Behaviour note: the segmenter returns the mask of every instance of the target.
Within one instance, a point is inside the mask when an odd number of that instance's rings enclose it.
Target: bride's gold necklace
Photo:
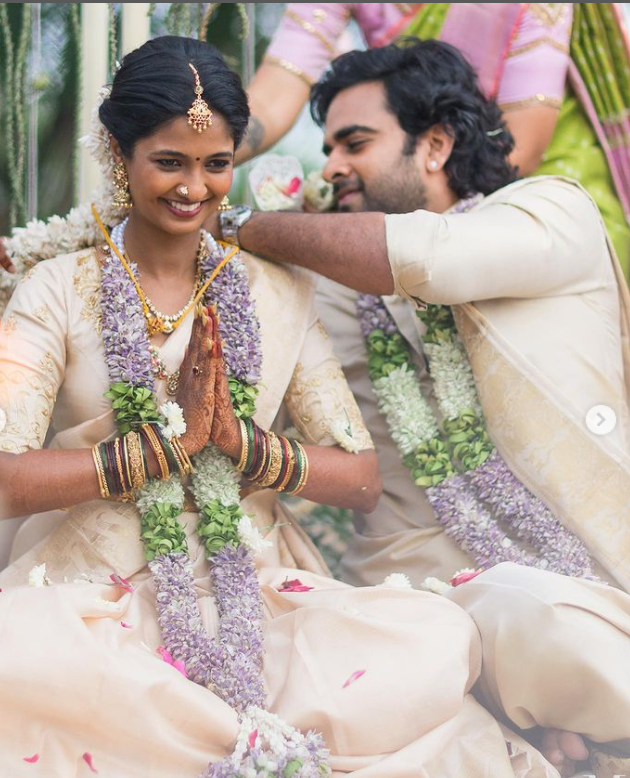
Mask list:
[[[124,266],[134,284],[141,301],[144,315],[147,321],[149,336],[161,333],[169,334],[177,329],[194,305],[197,299],[201,281],[201,269],[203,260],[207,254],[207,249],[205,237],[202,231],[196,257],[196,274],[195,281],[190,298],[182,308],[174,314],[168,315],[160,312],[144,291],[135,276],[131,268],[131,262],[123,246],[116,246],[119,257],[124,254]]]

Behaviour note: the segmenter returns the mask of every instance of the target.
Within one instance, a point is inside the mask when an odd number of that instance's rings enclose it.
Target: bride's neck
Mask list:
[[[131,214],[125,232],[125,249],[130,259],[136,263],[139,271],[143,276],[158,279],[175,279],[188,276],[196,270],[196,258],[200,236],[198,231],[182,235],[174,235],[158,230],[152,225],[146,224],[140,219]]]

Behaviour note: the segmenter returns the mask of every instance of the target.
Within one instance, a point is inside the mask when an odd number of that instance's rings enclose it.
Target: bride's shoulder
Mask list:
[[[248,272],[250,287],[253,288],[263,282],[270,283],[281,297],[289,290],[298,291],[309,296],[314,292],[316,277],[312,272],[294,265],[272,262],[243,250],[240,250],[239,255]]]
[[[38,278],[55,277],[60,281],[67,278],[72,284],[74,274],[80,269],[98,271],[99,261],[97,250],[93,247],[87,247],[80,250],[58,255],[48,259],[44,259],[31,263],[26,263],[19,270],[20,281],[27,281],[36,277]]]

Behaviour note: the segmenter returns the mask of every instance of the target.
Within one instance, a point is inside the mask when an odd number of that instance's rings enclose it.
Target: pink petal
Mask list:
[[[298,579],[291,580],[285,580],[278,589],[279,592],[305,592],[313,590],[314,587],[310,587],[305,585]]]
[[[92,755],[88,752],[85,752],[82,756],[82,758],[86,763],[90,769],[93,773],[98,774],[98,770],[94,767]]]
[[[123,621],[121,621],[121,626],[126,629],[133,629],[133,625],[127,623]]]
[[[29,757],[24,757],[23,760],[24,761],[28,763],[36,763],[38,762],[40,758],[39,754],[34,754],[33,756]]]
[[[256,729],[250,733],[248,740],[248,744],[250,748],[254,748],[258,734],[258,730]]]
[[[117,574],[111,574],[110,579],[118,586],[130,593],[134,591],[134,588],[130,582],[121,576]]]
[[[287,195],[291,195],[295,193],[300,189],[301,181],[300,177],[294,177],[290,182],[285,190]]]
[[[168,650],[164,646],[160,646],[156,649],[156,653],[158,653],[166,663],[172,666],[182,674],[186,678],[188,678],[184,663],[180,660],[174,660],[172,656]]]
[[[357,670],[347,679],[342,688],[346,688],[363,676],[366,671],[364,670]]]
[[[471,580],[483,572],[484,571],[480,569],[475,571],[465,572],[460,574],[450,579],[449,583],[454,587],[458,586],[467,582]]]

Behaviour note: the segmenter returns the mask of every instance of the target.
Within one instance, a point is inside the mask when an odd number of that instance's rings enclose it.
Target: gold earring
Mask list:
[[[129,183],[127,173],[123,162],[119,162],[114,167],[113,173],[116,192],[113,199],[114,206],[124,208],[131,208],[133,205],[129,188]]]
[[[218,207],[218,211],[222,212],[227,211],[231,209],[231,207],[228,195],[224,196],[219,206]]]

